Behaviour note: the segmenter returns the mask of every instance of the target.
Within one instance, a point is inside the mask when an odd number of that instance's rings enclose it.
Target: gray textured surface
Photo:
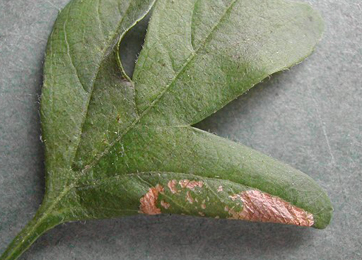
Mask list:
[[[304,63],[288,71],[274,76],[197,126],[217,134],[243,143],[283,161],[307,173],[327,190],[336,209],[331,225],[325,230],[318,230],[278,225],[172,216],[142,217],[130,217],[121,219],[65,224],[47,233],[24,255],[23,259],[223,259],[362,259],[362,201],[362,174],[362,85],[360,75],[362,68],[362,4],[360,0],[309,0],[325,19],[326,31],[323,40],[314,54]],[[43,57],[47,39],[59,9],[66,4],[67,0],[0,0],[0,215],[0,252],[4,251],[7,244],[32,216],[41,202],[44,183],[43,153],[40,138],[40,130],[38,97],[41,89]]]

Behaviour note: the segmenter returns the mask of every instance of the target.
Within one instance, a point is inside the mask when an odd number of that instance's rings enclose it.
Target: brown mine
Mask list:
[[[230,196],[233,201],[240,200],[243,202],[243,211],[237,212],[231,209],[225,208],[228,212],[232,219],[241,219],[250,221],[278,223],[310,227],[315,223],[312,214],[276,196],[273,196],[267,193],[262,192],[258,190],[249,190]]]
[[[176,189],[177,181],[175,180],[170,180],[168,183],[168,187],[170,190],[172,194],[174,194],[178,192],[177,187]]]
[[[191,195],[190,191],[187,191],[186,196],[187,201],[191,204],[193,204],[194,200]]]
[[[170,206],[171,205],[163,200],[162,199],[160,203],[163,208],[168,209]]]
[[[184,180],[180,180],[179,182],[179,186],[180,184],[181,188],[187,188],[192,190],[196,187],[202,188],[203,186],[203,182],[201,181],[191,181],[186,179]]]
[[[151,187],[147,193],[140,199],[140,213],[146,214],[149,215],[154,215],[161,214],[161,210],[157,207],[156,203],[157,203],[159,193],[164,191],[164,189],[161,185],[157,184],[155,187]]]

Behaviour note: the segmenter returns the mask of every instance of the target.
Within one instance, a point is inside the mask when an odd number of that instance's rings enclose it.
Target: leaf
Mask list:
[[[187,0],[183,1],[153,0],[73,0],[60,14],[49,39],[44,69],[44,81],[41,104],[41,117],[46,153],[46,192],[44,200],[35,217],[13,241],[0,259],[16,259],[44,232],[61,223],[78,220],[109,218],[138,214],[154,214],[167,213],[281,223],[325,228],[331,219],[332,207],[327,195],[313,180],[303,173],[249,148],[192,127],[196,123],[218,110],[268,76],[278,71],[284,70],[300,62],[312,52],[324,28],[319,14],[306,4],[276,0]],[[119,53],[119,44],[125,34],[150,11],[154,7],[145,43],[137,61],[132,81],[124,71]]]

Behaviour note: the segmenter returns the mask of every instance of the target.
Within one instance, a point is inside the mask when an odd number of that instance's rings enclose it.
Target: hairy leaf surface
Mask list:
[[[157,214],[166,213],[280,223],[325,228],[331,219],[332,207],[327,195],[313,180],[303,173],[254,150],[195,128],[191,126],[212,114],[271,74],[288,68],[300,62],[312,52],[321,35],[323,28],[320,16],[307,4],[277,0],[185,0],[181,1],[161,0],[72,0],[60,14],[49,39],[44,70],[44,81],[41,104],[41,116],[46,153],[46,193],[43,204],[34,218],[12,243],[0,259],[15,259],[23,252],[44,232],[61,223],[78,220],[109,218],[138,214]],[[132,79],[124,71],[119,52],[119,44],[125,34],[152,9],[154,8],[143,48],[138,58]]]

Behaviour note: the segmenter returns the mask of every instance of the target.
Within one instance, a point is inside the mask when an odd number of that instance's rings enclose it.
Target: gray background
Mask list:
[[[234,259],[361,259],[362,247],[361,199],[362,181],[361,175],[362,155],[362,86],[360,75],[362,68],[362,0],[309,0],[325,19],[326,31],[323,39],[315,53],[303,63],[286,72],[275,75],[200,124],[199,127],[250,146],[285,162],[307,173],[326,189],[335,207],[335,213],[331,224],[326,230],[320,230],[279,225],[173,216],[131,217],[121,219],[64,224],[47,233],[24,255],[22,259]],[[42,200],[44,181],[43,148],[40,140],[39,95],[41,90],[43,57],[47,39],[58,12],[69,0],[0,0],[0,252],[4,251],[8,243],[33,215]]]

